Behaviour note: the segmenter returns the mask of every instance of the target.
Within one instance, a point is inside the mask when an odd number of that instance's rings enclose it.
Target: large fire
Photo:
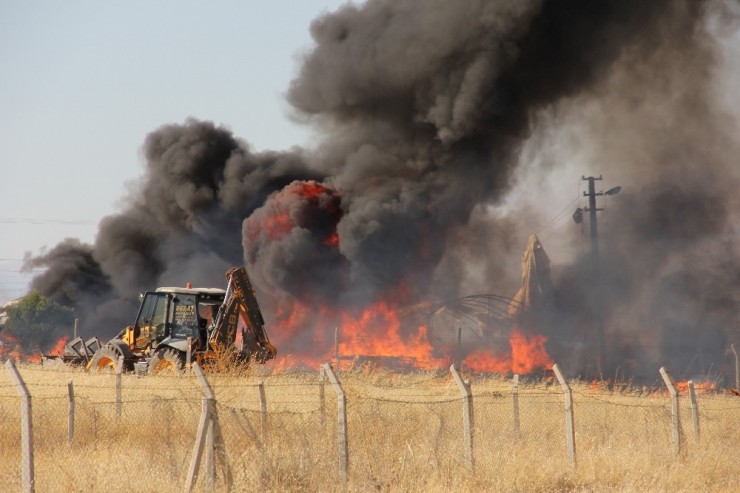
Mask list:
[[[447,363],[448,359],[433,357],[433,348],[428,339],[427,335],[428,329],[424,326],[417,327],[404,337],[401,333],[401,323],[397,311],[384,302],[380,302],[363,311],[357,318],[346,313],[341,315],[341,330],[342,338],[339,344],[339,350],[341,354],[370,356],[385,358],[397,358],[412,362],[414,366],[425,369],[437,368]]]
[[[41,362],[42,356],[40,353],[28,354],[24,351],[17,339],[11,335],[0,331],[0,358],[5,359],[12,359],[16,361],[23,361],[35,363]]]
[[[458,348],[449,334],[434,333],[428,319],[414,314],[410,306],[418,306],[425,288],[415,289],[407,279],[397,280],[364,306],[337,300],[343,295],[342,286],[323,286],[320,294],[315,292],[316,283],[306,281],[311,276],[322,276],[328,264],[333,269],[342,269],[341,235],[337,229],[342,218],[341,193],[329,184],[309,180],[294,182],[271,196],[262,207],[244,221],[243,236],[246,260],[259,265],[260,256],[281,259],[278,269],[271,270],[266,284],[277,292],[262,293],[263,297],[277,296],[264,309],[270,334],[282,357],[287,355],[297,363],[311,367],[330,360],[368,360],[393,367],[427,369],[447,367],[459,352],[463,353],[463,367],[477,371],[527,374],[552,364],[544,346],[545,338],[527,331],[513,330],[507,347],[502,350],[480,350],[464,355],[470,348],[470,342]],[[299,241],[304,242],[304,250],[318,268],[314,272],[301,263],[294,264],[291,258],[282,258],[287,247]],[[328,275],[336,283],[339,278],[351,285],[352,276]],[[255,268],[255,276],[262,273]]]
[[[527,335],[515,328],[509,338],[510,350],[509,354],[497,355],[493,354],[491,350],[486,349],[478,351],[469,355],[464,360],[464,364],[473,370],[478,371],[497,372],[521,374],[528,374],[537,370],[551,368],[553,364],[545,348],[546,337],[541,335]]]
[[[454,344],[448,344],[440,349],[433,345],[429,327],[406,315],[407,310],[401,310],[388,301],[379,301],[362,310],[335,310],[324,307],[316,311],[295,301],[289,309],[284,308],[277,311],[275,323],[269,324],[269,330],[274,343],[280,348],[285,348],[283,355],[289,352],[289,358],[299,364],[314,367],[323,362],[334,360],[338,355],[342,361],[353,360],[369,360],[402,368],[430,369],[445,368],[450,365],[457,350]],[[552,362],[545,348],[546,337],[539,335],[528,335],[514,328],[509,339],[509,347],[497,352],[489,349],[477,350],[464,356],[462,362],[463,368],[475,371],[486,372],[527,374],[551,367]]]

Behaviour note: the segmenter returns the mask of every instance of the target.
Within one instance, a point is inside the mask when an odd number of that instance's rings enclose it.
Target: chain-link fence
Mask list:
[[[33,486],[36,491],[181,491],[190,489],[300,491],[331,490],[383,491],[485,489],[491,490],[574,489],[581,487],[687,490],[702,484],[718,490],[740,488],[740,482],[727,472],[734,468],[740,437],[735,425],[740,417],[740,398],[729,394],[709,393],[698,395],[698,428],[688,398],[682,393],[679,402],[682,447],[678,458],[672,453],[672,403],[665,387],[609,389],[571,381],[576,466],[569,460],[566,407],[563,388],[551,378],[518,382],[495,376],[471,376],[469,405],[450,371],[396,374],[375,369],[360,369],[337,374],[345,400],[347,479],[343,486],[342,442],[342,411],[335,388],[317,372],[253,370],[243,375],[208,374],[206,379],[215,396],[204,428],[204,389],[196,375],[146,376],[85,373],[81,370],[25,364],[17,369],[31,396]],[[5,491],[24,490],[24,454],[21,399],[10,371],[4,368],[0,372],[0,476]],[[708,476],[688,483],[650,470],[705,466],[711,464],[712,471],[693,471]],[[464,429],[468,411],[471,428]],[[200,431],[204,438],[198,456]],[[201,458],[193,472],[195,457]]]

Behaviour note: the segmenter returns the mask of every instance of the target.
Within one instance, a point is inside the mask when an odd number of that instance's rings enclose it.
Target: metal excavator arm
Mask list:
[[[248,354],[250,358],[254,357],[258,363],[263,363],[276,356],[277,350],[270,342],[264,326],[264,321],[256,297],[245,268],[241,267],[233,267],[225,273],[228,283],[225,299],[216,316],[212,330],[209,336],[209,344],[218,344],[224,347],[231,347],[235,344],[240,318],[243,322],[242,335],[243,346],[242,353]]]

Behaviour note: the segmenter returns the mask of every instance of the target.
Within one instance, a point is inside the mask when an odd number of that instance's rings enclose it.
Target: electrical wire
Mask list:
[[[536,231],[536,234],[540,235],[539,234],[551,225],[560,219],[563,213],[567,210],[576,202],[581,198],[577,197],[570,202],[555,216],[548,222],[543,226]]]

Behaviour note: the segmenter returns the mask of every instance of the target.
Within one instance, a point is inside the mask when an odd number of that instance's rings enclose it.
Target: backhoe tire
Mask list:
[[[185,365],[184,356],[181,352],[171,348],[163,348],[156,351],[149,361],[148,368],[149,375],[174,374],[180,374],[184,369]]]
[[[115,346],[117,351],[124,356],[124,360],[128,361],[132,360],[133,354],[130,348],[124,341],[117,339],[112,339],[106,344],[108,345]]]
[[[120,363],[119,358],[124,355],[123,371],[127,370],[130,363],[126,361],[126,355],[122,349],[117,345],[107,344],[95,352],[89,366],[90,372],[101,373],[115,373],[118,369]]]

